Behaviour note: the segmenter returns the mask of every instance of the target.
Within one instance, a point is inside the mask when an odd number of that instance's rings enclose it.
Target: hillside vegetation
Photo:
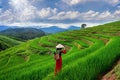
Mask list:
[[[98,80],[99,76],[103,73],[111,69],[116,60],[120,59],[120,20],[116,22],[110,23],[103,25],[98,26],[79,30],[68,31],[38,38],[31,40],[28,41],[19,45],[0,52],[0,80]],[[55,78],[54,75],[55,59],[54,61],[53,56],[52,52],[54,51],[55,47],[58,43],[64,44],[67,50],[67,54],[63,55],[63,65],[62,72],[60,72]],[[119,79],[120,75],[118,75]]]
[[[8,48],[12,47],[21,43],[23,42],[19,41],[18,41],[5,36],[0,35],[0,51],[3,50],[7,49]]]
[[[46,33],[41,30],[34,28],[8,28],[8,29],[1,31],[0,30],[0,34],[14,38],[18,40],[22,40],[23,41],[33,39],[37,37],[40,37],[46,35],[44,34]]]

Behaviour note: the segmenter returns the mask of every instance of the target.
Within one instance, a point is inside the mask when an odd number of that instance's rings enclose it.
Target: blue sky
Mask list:
[[[120,0],[0,0],[0,25],[17,26],[39,26],[44,27],[53,26],[57,26],[65,28],[72,25],[76,26],[80,26],[83,22],[84,23],[88,24],[88,26],[91,26],[113,21],[120,20]]]

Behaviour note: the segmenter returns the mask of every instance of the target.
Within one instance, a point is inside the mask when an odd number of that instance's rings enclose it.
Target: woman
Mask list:
[[[64,46],[62,44],[58,44],[56,47],[56,54],[54,54],[55,60],[56,60],[56,64],[54,73],[55,75],[59,72],[61,71],[62,67],[62,53],[66,54],[66,50]]]

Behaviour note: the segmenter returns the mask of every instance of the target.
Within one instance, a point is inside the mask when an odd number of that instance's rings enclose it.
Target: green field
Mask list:
[[[7,49],[0,52],[0,80],[98,80],[99,76],[107,71],[111,69],[117,59],[118,60],[120,57],[120,20],[116,22],[110,23],[98,26],[88,28],[79,30],[68,31],[50,35],[39,38],[34,39],[13,47]],[[67,54],[63,55],[62,54],[63,60],[63,67],[61,72],[55,77],[54,78],[54,73],[55,61],[52,53],[55,49],[55,46],[59,43],[64,44],[67,49]],[[120,77],[120,70],[118,73],[118,77]]]
[[[22,43],[21,41],[18,41],[8,37],[0,35],[0,51],[3,50],[5,50],[6,49],[14,46]]]

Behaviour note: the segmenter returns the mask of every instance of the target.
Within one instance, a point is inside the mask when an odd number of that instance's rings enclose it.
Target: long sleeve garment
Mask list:
[[[58,60],[56,60],[55,72],[55,76],[62,68],[62,56],[60,55]],[[66,50],[62,50],[61,53],[66,54]]]

